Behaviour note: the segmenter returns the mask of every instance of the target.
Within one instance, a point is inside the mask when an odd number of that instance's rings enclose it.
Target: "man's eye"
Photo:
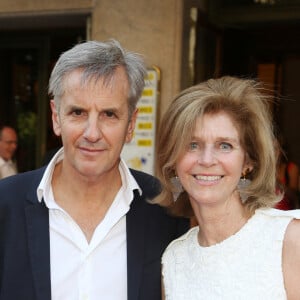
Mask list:
[[[114,112],[112,111],[106,111],[105,113],[107,117],[112,118],[116,116]]]
[[[73,110],[72,114],[76,116],[78,116],[82,115],[82,110],[78,109],[74,109],[76,110]]]

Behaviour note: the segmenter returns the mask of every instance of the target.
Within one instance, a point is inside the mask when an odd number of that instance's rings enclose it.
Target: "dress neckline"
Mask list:
[[[220,242],[213,245],[207,246],[201,246],[198,241],[198,234],[200,229],[199,226],[195,227],[193,234],[193,243],[197,248],[201,250],[201,252],[207,252],[218,251],[224,247],[226,247],[229,245],[234,244],[240,240],[252,227],[252,224],[256,222],[258,219],[258,214],[259,210],[258,208],[255,212],[246,222],[236,233],[232,235]]]

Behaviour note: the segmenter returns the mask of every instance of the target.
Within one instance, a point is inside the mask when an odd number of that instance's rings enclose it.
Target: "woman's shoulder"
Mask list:
[[[187,231],[187,232],[178,238],[174,240],[169,244],[164,253],[163,256],[164,257],[168,256],[173,255],[180,252],[185,251],[186,247],[196,242],[197,240],[197,235],[200,227],[196,226]]]
[[[268,209],[260,209],[256,212],[268,218],[278,220],[278,221],[271,223],[275,225],[278,223],[283,232],[283,243],[284,241],[283,250],[287,253],[294,254],[290,257],[295,257],[297,252],[299,257],[299,264],[300,262],[300,209],[288,210],[282,210],[270,208]],[[300,264],[299,269],[300,271]]]
[[[292,249],[293,254],[296,255],[297,252],[300,260],[300,209],[296,209],[298,210],[293,210],[289,211],[293,217],[286,230],[284,241],[284,246],[285,248]]]
[[[289,224],[287,228],[284,240],[283,251],[283,269],[285,286],[287,293],[288,299],[299,299],[299,291],[300,267],[300,221],[298,218],[292,220]]]
[[[256,211],[256,214],[258,214],[270,217],[280,217],[294,219],[300,219],[300,209],[286,210],[282,210],[274,208],[261,208]]]
[[[299,246],[299,256],[300,254],[300,218],[294,218],[290,223],[286,231],[285,241],[294,246]]]

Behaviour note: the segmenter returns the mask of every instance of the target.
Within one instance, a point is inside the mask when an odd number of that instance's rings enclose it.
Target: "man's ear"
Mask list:
[[[52,120],[53,130],[56,136],[60,136],[61,134],[61,129],[59,116],[57,108],[54,100],[53,99],[50,101],[50,105],[52,113]]]
[[[127,142],[125,143],[129,143],[132,140],[134,132],[136,121],[138,113],[138,109],[136,108],[134,112],[133,112],[130,120],[129,121],[126,137],[125,141]]]

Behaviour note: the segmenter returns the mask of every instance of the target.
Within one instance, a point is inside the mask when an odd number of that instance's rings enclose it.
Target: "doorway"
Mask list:
[[[57,148],[60,144],[60,140],[53,134],[49,101],[47,91],[49,75],[54,65],[60,54],[85,38],[85,28],[81,27],[75,29],[59,31],[53,30],[39,32],[37,31],[19,31],[0,33],[0,64],[2,67],[2,72],[0,72],[0,123],[9,125],[13,127],[17,130],[19,142],[16,157],[19,172],[22,172],[34,169],[43,165],[45,156],[50,149]]]
[[[212,77],[218,77],[224,75],[252,78],[261,80],[269,88],[274,90],[273,94],[276,99],[276,103],[273,108],[274,123],[284,135],[288,149],[288,158],[300,165],[300,136],[298,132],[300,125],[300,86],[297,78],[300,65],[300,18],[296,19],[300,12],[300,1],[294,1],[293,6],[294,14],[289,14],[291,2],[285,4],[279,1],[275,4],[265,5],[246,0],[242,2],[219,0],[210,4],[206,17],[206,23],[198,22],[195,61],[196,83]]]

